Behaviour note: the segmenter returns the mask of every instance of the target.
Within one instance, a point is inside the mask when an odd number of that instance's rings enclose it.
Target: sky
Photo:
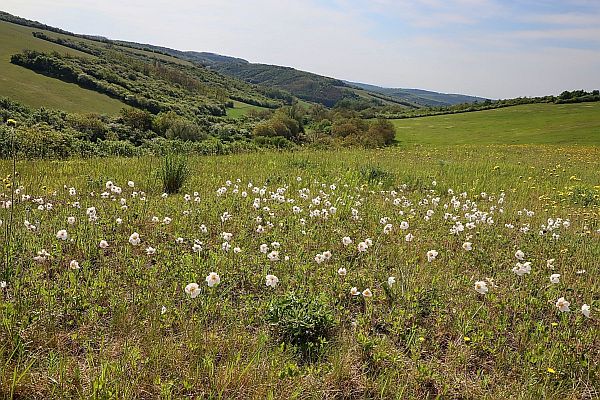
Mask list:
[[[243,58],[247,61],[288,66],[340,79],[389,87],[416,88],[497,98],[558,94],[564,90],[600,88],[600,0],[324,0],[195,0],[2,0],[1,10],[77,33],[101,35],[109,38],[154,44],[182,50],[206,51]]]

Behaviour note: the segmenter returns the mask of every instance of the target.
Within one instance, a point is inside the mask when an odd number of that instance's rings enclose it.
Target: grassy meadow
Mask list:
[[[0,309],[0,392],[7,398],[250,398],[261,399],[450,398],[597,399],[600,387],[599,283],[597,279],[600,254],[600,147],[562,145],[560,137],[555,145],[410,145],[382,150],[274,153],[189,158],[190,177],[179,194],[164,196],[159,174],[162,160],[154,158],[18,162],[14,196],[7,178],[0,199],[3,240]],[[416,140],[418,125],[440,117],[397,122],[412,125]],[[0,177],[11,175],[10,161],[0,162]],[[483,112],[450,117],[464,120],[488,115]],[[421,129],[424,143],[435,134]],[[474,128],[462,138],[474,138]]]
[[[530,104],[477,112],[393,120],[397,133],[396,139],[402,144],[432,144],[436,145],[469,144],[557,144],[600,145],[600,102],[568,104]]]
[[[233,105],[233,108],[227,108],[227,117],[234,119],[240,118],[244,116],[249,112],[253,110],[255,111],[268,110],[264,107],[257,106],[250,104],[245,103],[238,101],[232,101]]]

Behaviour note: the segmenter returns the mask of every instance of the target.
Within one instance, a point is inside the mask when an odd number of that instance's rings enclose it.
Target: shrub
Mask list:
[[[321,354],[334,326],[334,318],[323,298],[317,297],[312,298],[294,293],[289,293],[284,297],[273,302],[268,309],[266,320],[272,327],[282,342],[292,345],[304,359],[313,359]]]
[[[167,129],[166,134],[167,138],[172,139],[177,139],[185,141],[201,141],[206,139],[208,135],[197,125],[191,123],[183,119],[179,119],[174,121],[171,126]]]
[[[183,156],[171,154],[167,154],[164,158],[161,172],[161,176],[164,192],[171,194],[174,193],[178,193],[183,186],[189,175],[189,170],[187,165],[187,161]]]

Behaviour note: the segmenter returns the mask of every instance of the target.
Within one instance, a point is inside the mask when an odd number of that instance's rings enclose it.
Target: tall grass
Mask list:
[[[160,175],[162,182],[164,193],[171,194],[178,193],[184,185],[190,174],[190,171],[188,166],[187,159],[185,156],[170,153],[163,157],[162,168],[160,171]]]

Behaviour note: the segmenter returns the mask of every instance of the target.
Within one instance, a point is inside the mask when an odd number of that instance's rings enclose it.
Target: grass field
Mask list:
[[[163,197],[157,174],[159,158],[124,159],[18,162],[17,199],[12,209],[0,208],[3,242],[1,258],[10,261],[2,270],[0,296],[0,392],[9,398],[296,398],[437,398],[597,398],[600,389],[599,280],[600,147],[549,145],[469,145],[324,152],[274,153],[190,158],[191,177],[180,194]],[[10,162],[0,162],[0,176],[11,174]],[[570,302],[570,311],[557,308],[560,296]],[[13,209],[13,240],[6,241]],[[530,261],[531,271],[518,276],[514,268],[526,269]],[[581,311],[584,304],[591,306],[589,318]],[[10,199],[10,189],[5,188],[2,203]],[[550,274],[559,274],[558,283],[550,283]]]
[[[266,108],[245,103],[237,101],[233,101],[234,107],[227,109],[227,117],[235,119],[239,118],[246,115],[250,110],[267,110]]]
[[[600,102],[562,105],[558,104],[532,104],[477,112],[406,119],[393,120],[397,133],[397,140],[402,144],[432,144],[439,145],[462,144],[559,144],[600,145]]]

